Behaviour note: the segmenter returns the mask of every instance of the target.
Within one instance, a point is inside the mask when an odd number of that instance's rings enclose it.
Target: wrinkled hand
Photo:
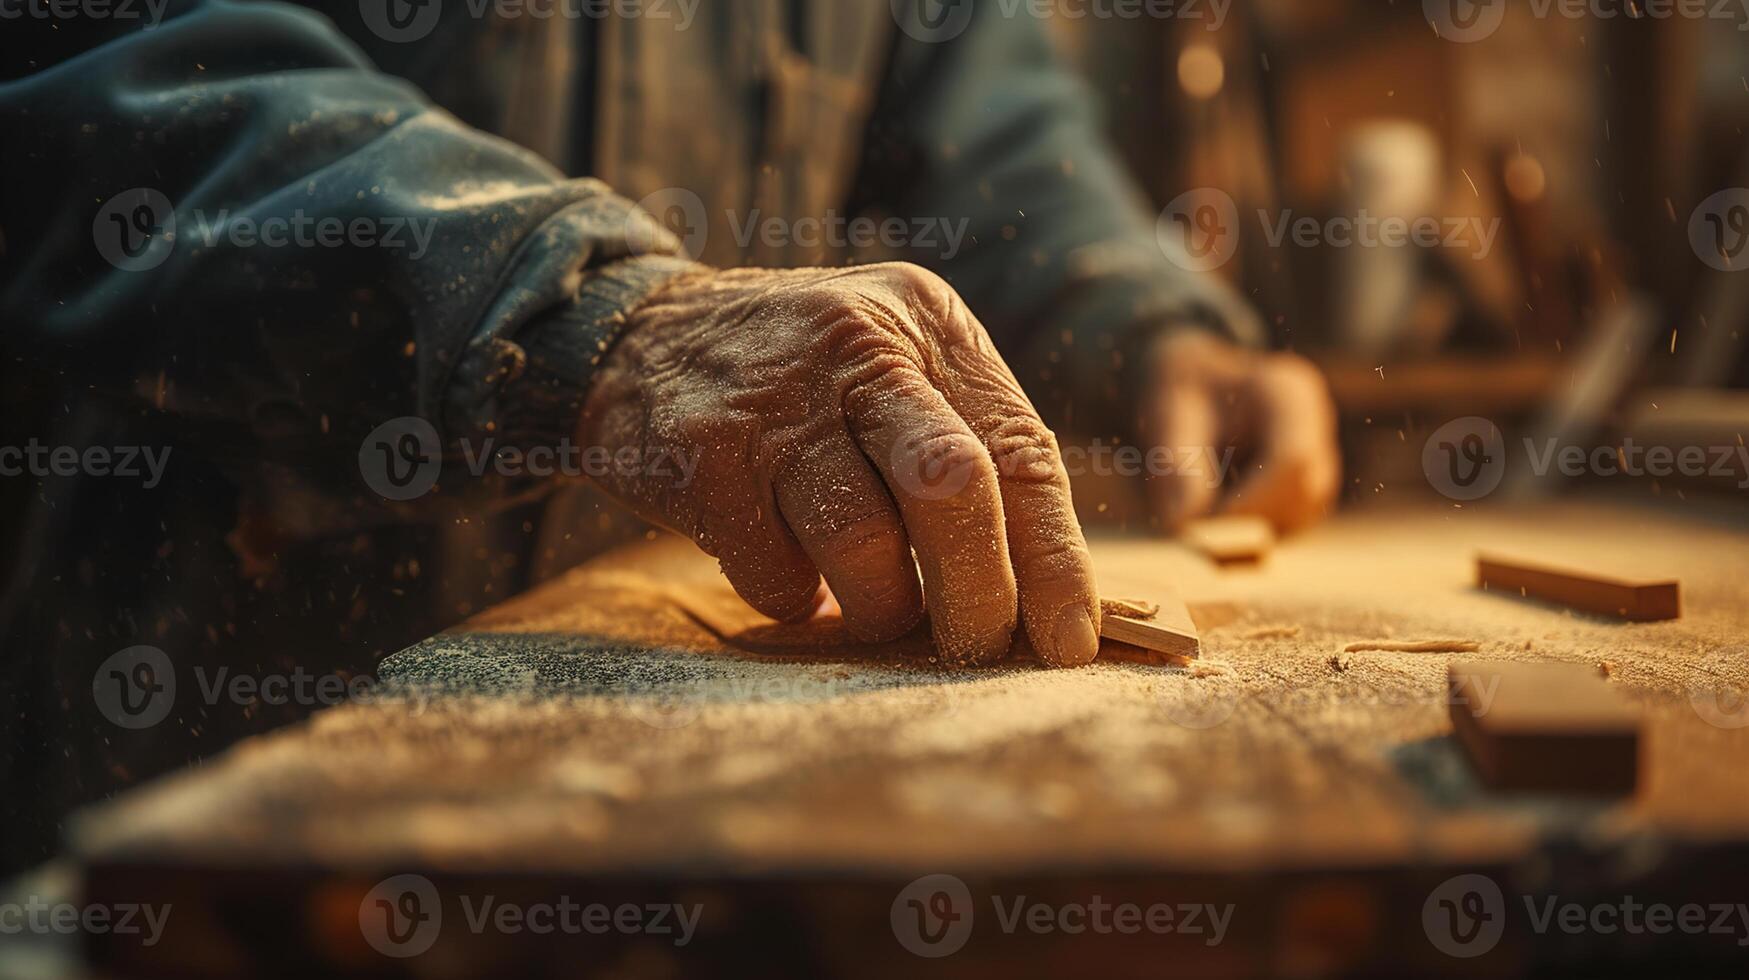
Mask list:
[[[918,267],[897,263],[838,270],[709,270],[676,278],[630,314],[629,328],[598,371],[579,428],[586,445],[660,447],[698,460],[692,481],[614,473],[604,487],[649,519],[685,533],[716,559],[739,595],[764,614],[788,622],[808,617],[823,601],[822,572],[853,634],[876,642],[911,630],[927,606],[939,654],[956,663],[988,662],[1007,651],[1018,619],[1041,658],[1058,665],[1084,664],[1096,655],[1099,611],[1089,556],[1074,514],[1058,447],[978,322],[947,283]]]
[[[1341,472],[1334,408],[1321,374],[1308,361],[1293,354],[1253,352],[1198,331],[1190,330],[1165,336],[1150,352],[1149,379],[1142,402],[1142,430],[1145,441],[1180,452],[1193,447],[1219,456],[1230,448],[1235,452],[1224,502],[1208,456],[1199,465],[1152,476],[1149,487],[1158,513],[1169,529],[1214,511],[1261,516],[1286,533],[1311,524],[1326,514],[1338,492]]]

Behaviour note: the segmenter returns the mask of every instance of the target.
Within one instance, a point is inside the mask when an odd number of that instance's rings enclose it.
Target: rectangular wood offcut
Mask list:
[[[1124,598],[1102,600],[1101,637],[1163,655],[1169,661],[1186,661],[1200,657],[1200,636],[1185,604],[1175,593],[1162,589],[1152,592],[1147,599]],[[1108,659],[1132,659],[1112,656]]]
[[[1653,621],[1680,618],[1679,583],[1673,579],[1629,580],[1483,553],[1477,556],[1477,586],[1484,589],[1552,602],[1590,613],[1633,621]]]
[[[1185,542],[1215,563],[1222,566],[1254,564],[1263,560],[1274,546],[1275,538],[1272,526],[1264,518],[1247,516],[1221,516],[1192,521],[1183,529],[1182,536]]]
[[[1640,722],[1636,711],[1590,664],[1548,662],[1453,662],[1448,669],[1450,713],[1455,733],[1485,784],[1497,790],[1612,795],[1632,793],[1637,785]]]

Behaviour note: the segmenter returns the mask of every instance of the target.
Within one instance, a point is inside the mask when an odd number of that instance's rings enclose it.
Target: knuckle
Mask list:
[[[834,318],[820,336],[828,363],[838,366],[852,386],[891,383],[902,379],[900,373],[914,366],[889,327],[859,312],[846,310]]]
[[[870,510],[835,522],[823,531],[821,541],[825,552],[843,562],[853,571],[881,572],[897,564],[897,560],[906,550],[904,534],[896,517],[883,508]]]
[[[883,348],[878,348],[861,352],[847,361],[842,398],[845,408],[854,413],[859,413],[879,402],[922,395],[933,388],[911,361],[899,352]]]
[[[887,289],[897,297],[899,308],[906,312],[905,322],[913,328],[933,337],[945,346],[976,345],[983,333],[954,288],[937,274],[921,266],[903,262],[880,265],[880,277]]]
[[[908,568],[895,568],[884,573],[866,574],[849,580],[852,586],[839,598],[844,617],[857,633],[871,639],[891,639],[906,632],[921,619],[923,610],[915,579],[915,572]]]
[[[967,432],[943,428],[900,438],[893,446],[889,475],[895,495],[902,505],[908,501],[925,501],[950,513],[957,513],[966,519],[979,519],[989,508],[997,481],[995,466],[985,446]]]
[[[1091,557],[1080,535],[1047,533],[1026,535],[1011,543],[1017,560],[1025,563],[1029,572],[1029,581],[1035,590],[1040,588],[1053,593],[1073,588],[1078,591],[1090,580]]]
[[[965,474],[974,480],[983,477],[994,477],[997,473],[994,459],[988,449],[968,434],[952,431],[944,431],[924,435],[913,441],[908,448],[915,454],[921,466],[937,472]]]
[[[917,264],[906,262],[889,262],[870,267],[872,272],[877,273],[901,293],[920,300],[941,302],[950,301],[956,296],[951,286],[937,274]]]
[[[1036,419],[1020,416],[1010,416],[997,421],[988,431],[989,453],[998,472],[1005,478],[1028,483],[1053,483],[1062,473],[1061,456],[1055,436]]]

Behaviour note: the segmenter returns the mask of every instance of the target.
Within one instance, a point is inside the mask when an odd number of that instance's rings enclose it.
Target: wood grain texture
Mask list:
[[[1155,610],[1150,616],[1122,615],[1108,607],[1101,619],[1100,635],[1104,639],[1113,640],[1181,660],[1193,660],[1199,657],[1201,646],[1198,630],[1184,601],[1173,588],[1157,582],[1145,593],[1127,592],[1115,597],[1127,602],[1138,602]]]

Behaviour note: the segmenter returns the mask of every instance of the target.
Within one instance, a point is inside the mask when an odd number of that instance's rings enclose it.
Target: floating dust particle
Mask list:
[[[1302,627],[1298,625],[1276,625],[1257,628],[1245,634],[1244,639],[1250,640],[1273,639],[1284,639],[1298,637],[1302,631]]]
[[[1397,641],[1379,640],[1359,641],[1346,645],[1341,652],[1350,653],[1367,651],[1392,652],[1467,653],[1479,651],[1479,642],[1463,640]]]
[[[1158,615],[1160,608],[1159,604],[1141,600],[1114,598],[1101,598],[1100,603],[1102,615],[1145,620],[1152,620]]]

